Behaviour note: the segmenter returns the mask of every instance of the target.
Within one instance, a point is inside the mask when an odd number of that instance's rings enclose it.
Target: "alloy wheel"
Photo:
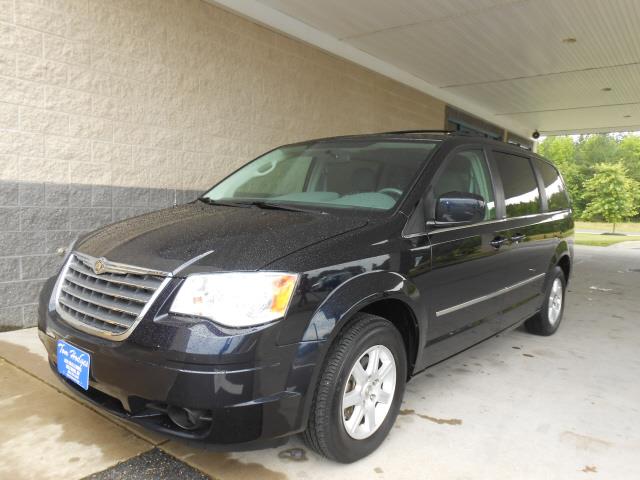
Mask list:
[[[376,345],[366,350],[357,360],[351,370],[343,393],[341,413],[344,427],[348,435],[358,441],[372,436],[384,421],[392,405],[396,386],[396,365],[394,357],[391,351],[383,345]]]
[[[563,295],[563,290],[562,283],[560,278],[555,278],[551,289],[548,301],[548,318],[551,325],[555,325],[558,321],[560,317],[562,309]]]

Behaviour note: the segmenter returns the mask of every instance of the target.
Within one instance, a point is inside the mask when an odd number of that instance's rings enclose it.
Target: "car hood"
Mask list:
[[[366,219],[347,216],[240,207],[214,206],[196,202],[135,217],[101,228],[78,241],[74,250],[96,257],[103,257],[111,261],[170,272],[192,260],[188,271],[210,271],[257,270],[265,267],[274,261],[317,242],[366,225]]]

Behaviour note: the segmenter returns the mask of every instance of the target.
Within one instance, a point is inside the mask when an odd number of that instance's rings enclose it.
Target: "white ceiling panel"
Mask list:
[[[346,40],[366,52],[409,71],[438,86],[456,85],[490,81],[636,62],[640,59],[640,0],[532,0],[505,5],[501,7],[435,22],[420,23]],[[578,42],[571,44],[563,43],[562,38],[575,37]]]
[[[582,108],[549,112],[537,112],[504,116],[514,120],[523,121],[535,128],[539,129],[541,133],[555,133],[553,134],[607,131],[635,131],[640,130],[640,104],[619,106],[615,105],[595,108]]]
[[[362,0],[260,0],[260,2],[329,34],[339,39],[356,36],[418,22],[431,21],[448,17],[463,15],[469,12],[481,11],[495,6],[522,0],[393,0],[382,1]]]
[[[558,74],[520,78],[520,79],[455,87],[448,89],[463,97],[475,98],[482,104],[499,114],[551,110],[619,104],[640,103],[640,64],[624,65],[626,66],[602,68]],[[611,88],[611,91],[603,91],[603,88]]]
[[[221,4],[246,16],[419,89],[473,114],[525,135],[538,128],[547,132],[592,129],[607,130],[633,125],[626,116],[637,110],[640,99],[640,0],[242,0],[207,0]],[[602,92],[603,87],[611,87],[611,92]],[[576,38],[575,42],[562,42],[568,38]]]

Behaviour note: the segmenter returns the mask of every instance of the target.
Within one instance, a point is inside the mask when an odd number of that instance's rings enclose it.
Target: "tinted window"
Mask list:
[[[542,177],[544,183],[546,196],[548,203],[548,211],[554,211],[561,210],[569,208],[569,203],[563,182],[557,170],[552,165],[538,159],[533,159],[534,162]]]
[[[505,202],[507,217],[514,217],[538,213],[541,211],[540,204],[540,196],[539,191],[535,177],[529,161],[527,158],[495,151],[494,155],[498,170],[502,180],[505,197]]]
[[[492,186],[491,179],[484,154],[482,150],[470,150],[456,153],[448,159],[441,174],[438,178],[434,187],[434,198],[436,199],[445,193],[454,192],[470,193],[482,196],[486,202],[487,208],[485,215],[485,220],[496,218],[494,195]]]

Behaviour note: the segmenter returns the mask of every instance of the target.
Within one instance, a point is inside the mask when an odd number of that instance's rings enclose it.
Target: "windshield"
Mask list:
[[[393,141],[333,140],[287,146],[276,149],[246,165],[222,181],[202,197],[211,201],[240,203],[265,202],[272,204],[296,204],[326,208],[389,210],[393,208],[409,189],[422,167],[435,149],[438,141]]]

